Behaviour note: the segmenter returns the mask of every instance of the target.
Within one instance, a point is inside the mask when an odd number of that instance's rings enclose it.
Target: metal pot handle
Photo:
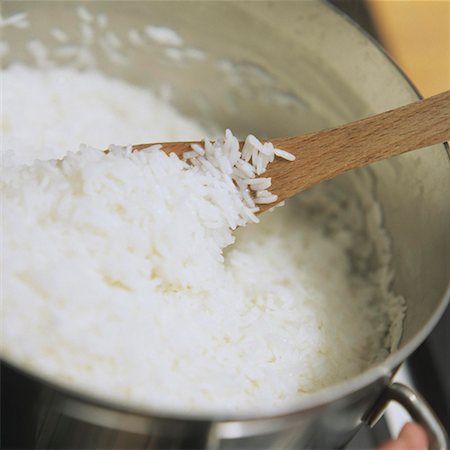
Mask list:
[[[411,388],[401,383],[393,383],[385,389],[368,416],[364,419],[370,427],[374,426],[382,416],[386,408],[391,401],[395,401],[405,408],[412,418],[415,421],[424,427],[428,435],[430,449],[445,450],[449,449],[447,433],[431,408],[423,398]]]

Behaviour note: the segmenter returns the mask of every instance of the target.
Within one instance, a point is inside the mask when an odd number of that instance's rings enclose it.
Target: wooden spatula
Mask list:
[[[262,176],[272,178],[271,192],[277,195],[280,202],[317,183],[331,178],[343,172],[403,153],[450,140],[450,90],[432,97],[383,113],[334,128],[293,137],[270,139],[275,147],[292,153],[297,158],[293,161],[274,159]],[[188,150],[193,142],[171,142],[162,144],[166,153],[174,152],[180,157]],[[275,203],[258,205],[261,212],[273,207]],[[139,144],[132,146],[136,151],[145,148],[152,144]]]

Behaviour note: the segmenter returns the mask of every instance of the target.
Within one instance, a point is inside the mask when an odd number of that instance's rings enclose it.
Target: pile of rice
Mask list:
[[[96,72],[56,69],[44,72],[17,65],[2,72],[4,97],[1,187],[3,206],[2,301],[3,325],[0,348],[3,357],[65,383],[119,400],[173,411],[232,412],[284,406],[325,387],[354,376],[385,357],[396,341],[391,326],[402,322],[403,302],[394,296],[382,299],[380,286],[370,277],[355,272],[350,256],[355,243],[355,232],[345,224],[351,199],[342,208],[319,189],[309,192],[255,221],[258,204],[276,200],[270,193],[270,180],[263,177],[265,165],[275,157],[276,149],[249,136],[242,155],[230,130],[218,141],[195,147],[181,160],[154,147],[133,154],[127,144],[167,140],[197,140],[208,133],[151,93]],[[100,151],[111,142],[117,143],[107,153]],[[80,142],[88,143],[72,154]]]

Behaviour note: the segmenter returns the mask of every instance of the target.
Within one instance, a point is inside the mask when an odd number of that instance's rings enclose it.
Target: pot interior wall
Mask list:
[[[3,14],[7,17],[17,12],[28,11],[30,27],[26,29],[8,27],[3,30],[3,36],[10,44],[10,51],[4,59],[6,64],[19,61],[44,66],[51,60],[61,65],[70,64],[84,69],[94,64],[108,74],[165,93],[181,111],[200,120],[212,133],[229,126],[238,136],[251,132],[263,137],[292,135],[353,120],[415,100],[416,94],[382,53],[342,18],[318,2],[169,2],[87,2],[86,7],[92,16],[88,21],[77,9],[81,3],[40,1],[36,2],[15,1],[3,4]],[[427,322],[440,305],[448,282],[450,250],[450,235],[448,231],[448,200],[450,196],[449,159],[442,145],[376,164],[371,169],[375,175],[374,191],[382,206],[384,221],[392,239],[393,265],[396,274],[394,289],[407,299],[408,309],[402,345],[408,342]],[[144,37],[149,24],[166,27],[178,31],[182,44],[152,42],[143,46],[130,43],[129,32],[132,28]],[[61,46],[50,33],[54,25],[70,35],[70,43],[84,50],[75,57],[58,50]],[[31,56],[29,39],[46,44],[49,55]],[[354,189],[352,176],[345,175],[332,182],[350,192]],[[112,29],[122,42],[116,46],[108,44],[108,33]],[[104,12],[109,25],[104,29],[96,20]],[[89,25],[96,38],[89,40],[86,33]]]

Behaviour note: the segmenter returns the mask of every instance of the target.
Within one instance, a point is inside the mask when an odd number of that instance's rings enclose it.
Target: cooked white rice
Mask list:
[[[22,65],[15,65],[2,72],[2,111],[0,126],[3,133],[2,151],[14,150],[13,159],[15,163],[31,163],[36,158],[44,159],[59,158],[68,152],[77,150],[80,144],[88,144],[98,148],[107,148],[111,143],[123,145],[151,142],[193,140],[199,140],[208,135],[199,125],[178,113],[169,103],[163,101],[148,90],[136,88],[120,80],[108,78],[95,71],[80,72],[69,68],[56,68],[47,71],[31,69]]]
[[[248,411],[285,405],[320,389],[356,375],[386,355],[396,339],[389,331],[402,320],[403,304],[397,297],[379,298],[382,291],[372,273],[364,277],[354,271],[349,255],[354,250],[356,235],[346,223],[355,205],[350,198],[342,208],[319,189],[304,194],[283,208],[264,215],[260,223],[243,226],[255,220],[256,203],[271,202],[270,179],[259,177],[276,152],[270,145],[248,137],[241,156],[231,131],[219,143],[193,147],[183,161],[156,148],[132,154],[128,148],[113,146],[108,154],[85,145],[78,153],[66,153],[81,141],[103,148],[109,141],[122,144],[168,140],[197,139],[206,132],[148,92],[99,74],[58,68],[45,73],[15,66],[4,73],[4,141],[2,150],[14,150],[1,174],[3,209],[2,298],[3,322],[1,350],[4,357],[66,383],[114,398],[149,406],[181,411]],[[32,162],[34,158],[60,157],[67,154],[64,159]]]

